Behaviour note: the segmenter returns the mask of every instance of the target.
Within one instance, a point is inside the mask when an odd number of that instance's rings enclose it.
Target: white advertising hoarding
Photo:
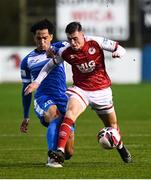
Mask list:
[[[20,75],[20,63],[23,57],[24,58],[32,49],[33,48],[17,47],[1,47],[0,50],[0,82],[16,82],[21,80]]]
[[[86,34],[93,35],[104,36],[114,40],[127,40],[129,37],[129,0],[113,0],[115,1],[109,0],[57,0],[56,12],[57,14],[57,39],[62,40],[66,39],[65,33],[65,29],[66,25],[72,21],[80,21]]]
[[[142,52],[138,49],[132,48],[134,49],[127,49],[127,53],[121,59],[119,58],[112,58],[112,57],[111,53],[107,52],[105,52],[105,58],[106,58],[105,62],[107,71],[113,83],[119,83],[117,84],[128,83],[140,83],[141,81],[142,71],[141,73],[142,65]]]
[[[1,47],[0,50],[0,82],[16,82],[21,81],[20,70],[20,64],[22,59],[35,48],[33,47]],[[65,62],[65,67],[67,78],[67,82],[72,82],[72,78],[71,67],[66,63]]]
[[[138,49],[127,49],[127,52],[125,56],[121,59],[115,58],[117,59],[113,59],[110,53],[105,52],[105,62],[107,70],[108,73],[113,83],[137,83],[141,82],[141,51]],[[10,47],[0,48],[0,82],[16,82],[21,81],[20,74],[20,65],[21,59],[29,53],[34,48],[30,47],[25,47],[19,48],[21,47],[13,47],[15,48]],[[67,82],[72,82],[72,75],[71,68],[69,64],[65,63],[66,70]]]

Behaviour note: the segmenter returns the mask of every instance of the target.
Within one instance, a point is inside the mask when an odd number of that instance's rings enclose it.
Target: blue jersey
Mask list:
[[[23,102],[24,112],[24,118],[27,118],[29,113],[29,109],[31,101],[31,93],[29,96],[25,96],[24,94],[24,90],[26,86],[34,80],[38,75],[43,66],[51,59],[46,57],[46,51],[39,52],[36,49],[31,52],[22,60],[21,65],[21,76],[23,84],[22,98]],[[67,102],[67,98],[65,94],[66,88],[66,78],[64,65],[65,64],[61,63],[52,70],[42,82],[37,90],[34,95],[36,99],[44,95],[53,97],[58,100],[61,99],[65,99]]]
[[[60,96],[60,97],[65,93],[66,89],[66,78],[65,74],[64,65],[65,64],[61,63],[51,71],[45,79],[44,79],[39,87],[36,92],[35,95],[36,98],[44,94],[46,95],[50,95]],[[39,53],[37,50],[35,50],[30,53],[22,60],[21,65],[21,74],[22,82],[25,83],[31,83],[33,79],[34,81],[42,68],[49,60],[46,56],[46,53],[44,52]]]

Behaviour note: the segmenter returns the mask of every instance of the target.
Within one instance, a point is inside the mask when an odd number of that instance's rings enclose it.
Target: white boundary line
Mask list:
[[[38,134],[34,135],[26,134],[0,134],[0,137],[27,137],[25,136],[30,137],[44,137],[47,135],[43,134]],[[121,136],[126,137],[151,137],[151,134],[131,134],[127,135],[125,134]],[[77,137],[81,136],[84,137],[90,137],[87,135],[82,134],[80,135],[76,135]]]

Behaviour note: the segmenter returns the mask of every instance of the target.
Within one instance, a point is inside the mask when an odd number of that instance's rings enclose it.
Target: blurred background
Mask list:
[[[0,99],[0,179],[73,179],[146,179],[151,179],[151,152],[150,154],[151,145],[150,141],[151,137],[151,95],[151,0],[0,0]],[[62,40],[66,40],[64,29],[68,23],[75,20],[80,21],[86,34],[91,35],[103,36],[118,41],[127,51],[126,55],[120,59],[113,59],[110,53],[105,52],[105,63],[110,77],[113,83],[112,90],[113,88],[114,103],[120,124],[120,127],[124,141],[134,158],[134,163],[127,165],[123,164],[116,151],[102,151],[96,140],[96,136],[99,130],[103,125],[98,119],[97,115],[89,108],[80,116],[76,124],[75,154],[71,161],[65,162],[65,168],[57,170],[45,168],[45,164],[47,157],[47,147],[45,139],[46,129],[41,126],[33,110],[34,103],[32,103],[30,114],[29,130],[27,134],[20,133],[20,126],[23,116],[23,111],[21,97],[21,91],[22,87],[20,75],[20,62],[27,54],[35,48],[32,35],[30,32],[30,25],[46,17],[56,25],[56,31],[54,41]],[[68,83],[72,81],[72,74],[69,65],[65,63]]]
[[[150,72],[151,62],[151,0],[41,0],[0,0],[0,20],[1,24],[0,33],[0,82],[16,82],[20,81],[20,77],[19,66],[22,58],[30,52],[34,48],[34,44],[30,28],[32,24],[46,17],[56,25],[56,31],[54,41],[61,40],[65,40],[66,38],[64,31],[67,24],[73,20],[80,21],[83,26],[85,33],[91,35],[104,36],[117,41],[127,49],[127,54],[123,59],[115,61],[111,57],[111,53],[105,53],[107,70],[111,78],[113,83],[139,83],[147,81],[151,82],[151,70]],[[68,81],[72,81],[72,75],[70,71],[70,67],[66,64],[67,78]]]

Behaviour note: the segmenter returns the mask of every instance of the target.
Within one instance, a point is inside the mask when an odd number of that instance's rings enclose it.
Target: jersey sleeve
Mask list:
[[[65,47],[65,42],[60,41],[60,42],[53,43],[52,46],[51,46],[55,53],[56,55],[60,49],[60,48]]]
[[[32,93],[29,94],[25,96],[24,93],[25,88],[26,88],[29,83],[23,83],[22,90],[22,99],[23,113],[24,118],[29,118],[30,104],[31,106],[32,97]]]
[[[55,42],[57,43],[53,43],[51,47],[51,49],[55,55],[55,58],[50,58],[50,59],[46,65],[45,63],[45,65],[41,70],[37,77],[34,81],[35,82],[37,82],[39,84],[42,82],[49,73],[50,72],[58,65],[63,62],[63,60],[59,55],[59,51],[63,46],[64,48],[64,43],[62,42]]]
[[[111,40],[105,37],[94,37],[96,36],[92,37],[92,39],[96,41],[102,49],[108,51],[112,52],[116,51],[116,50],[118,46],[118,42]]]
[[[118,42],[102,37],[97,37],[96,40],[98,42],[102,49],[108,51],[112,52],[112,57],[113,57],[117,58],[115,57],[121,58],[125,55],[126,51],[124,47],[123,49],[122,45],[121,47]]]
[[[32,80],[31,76],[30,71],[27,64],[27,57],[22,60],[20,68],[21,72],[21,78],[23,83],[30,83]]]
[[[27,58],[26,58],[22,60],[20,69],[21,71],[22,87],[22,94],[21,92],[22,98],[23,114],[24,118],[29,118],[30,105],[31,105],[32,96],[31,92],[30,94],[25,96],[24,93],[24,91],[28,84],[30,84],[31,80],[30,70],[29,69],[27,65]]]
[[[61,57],[62,59],[62,54],[64,50],[68,48],[70,45],[67,41],[63,41],[65,42],[62,42],[62,46],[59,46],[61,47],[57,49],[57,55]]]

